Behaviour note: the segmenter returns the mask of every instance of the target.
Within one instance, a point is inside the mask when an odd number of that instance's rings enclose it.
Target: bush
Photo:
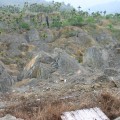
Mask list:
[[[68,21],[70,24],[70,25],[77,26],[81,26],[84,20],[83,19],[80,15],[75,15],[71,17]]]
[[[28,23],[23,22],[20,24],[20,28],[27,30],[30,30],[30,27]]]
[[[54,17],[52,23],[52,27],[55,27],[60,28],[62,26],[62,22],[60,21],[60,17],[58,16],[56,17]]]
[[[94,23],[95,21],[93,17],[88,17],[86,21],[88,23]]]

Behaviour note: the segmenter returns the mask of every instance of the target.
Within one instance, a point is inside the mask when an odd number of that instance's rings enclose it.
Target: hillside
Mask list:
[[[0,7],[0,120],[7,120],[20,118],[23,120],[61,120],[60,116],[63,112],[68,111],[86,108],[98,107],[112,120],[120,116],[120,14],[102,14],[98,12],[94,12],[93,15],[81,10],[77,11],[68,5],[69,9],[60,9],[65,4],[57,2],[53,2],[49,5],[43,4],[30,4],[26,3],[23,8],[14,6],[6,6]]]

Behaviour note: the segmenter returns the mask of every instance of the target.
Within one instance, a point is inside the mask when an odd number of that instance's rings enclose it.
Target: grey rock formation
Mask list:
[[[13,34],[7,34],[0,36],[0,41],[2,44],[3,42],[6,47],[7,52],[6,52],[8,56],[12,57],[17,56],[21,54],[21,50],[20,52],[19,47],[22,43],[27,43],[27,42],[23,35],[22,35],[15,33]]]
[[[90,67],[99,69],[104,68],[104,59],[103,59],[101,51],[96,47],[91,47],[87,49],[83,57],[83,62],[84,64],[89,66]]]
[[[43,32],[45,33],[40,33],[47,36],[44,38],[43,37],[41,34],[41,40],[42,38],[44,42],[49,43],[53,42],[55,40],[54,37],[53,32],[50,30],[48,29]]]
[[[109,47],[109,59],[108,64],[109,62],[109,67],[113,67],[117,69],[120,68],[120,44],[115,44],[117,45],[113,45],[110,49]]]
[[[39,33],[36,29],[31,29],[28,33],[27,37],[28,35],[27,39],[28,38],[29,43],[30,42],[36,41],[40,40]]]
[[[1,61],[0,64],[0,92],[4,92],[8,91],[14,82],[13,78],[8,74],[4,65]]]
[[[112,68],[107,68],[104,70],[104,74],[108,76],[117,76],[118,75],[118,71],[116,69]]]
[[[84,31],[82,30],[80,30],[77,37],[76,36],[76,41],[78,41],[79,45],[82,47],[89,47],[95,44],[95,40],[89,35]]]
[[[61,74],[66,74],[73,73],[78,70],[79,70],[79,63],[73,58],[64,51],[60,49],[55,49],[54,54],[50,54],[42,51],[37,54],[25,67],[23,71],[19,77],[18,79],[21,78],[19,79],[28,78],[34,78],[45,79],[50,78],[55,71],[57,71]]]
[[[22,120],[24,119],[17,118],[9,114],[7,114],[7,115],[1,118],[0,119],[1,120]]]
[[[70,73],[74,73],[75,71],[79,70],[79,65],[77,61],[78,60],[74,60],[76,59],[74,58],[69,55],[64,51],[60,49],[57,48],[54,50],[57,56],[56,57],[56,62],[58,66],[59,71],[64,74]]]

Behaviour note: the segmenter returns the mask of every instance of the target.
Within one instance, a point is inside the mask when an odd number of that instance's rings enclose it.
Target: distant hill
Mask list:
[[[120,1],[115,1],[117,2],[111,2],[107,3],[94,6],[90,7],[90,11],[92,12],[97,11],[105,11],[106,9],[107,13],[107,14],[112,13],[120,13]]]
[[[16,3],[16,0],[0,0],[0,5],[15,5],[13,4],[17,5],[20,4],[18,5],[23,5],[25,3],[23,2],[36,3],[45,3],[47,1],[43,0],[18,0]]]

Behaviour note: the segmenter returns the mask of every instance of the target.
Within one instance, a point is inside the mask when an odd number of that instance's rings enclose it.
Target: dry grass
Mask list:
[[[100,95],[98,100],[99,104],[99,105],[101,108],[106,114],[109,118],[113,119],[119,116],[120,116],[120,97],[115,96],[109,93],[104,93],[106,92],[103,93]]]
[[[7,109],[1,113],[2,116],[6,114],[11,114],[17,117],[22,118],[26,120],[61,120],[60,116],[62,113],[62,112],[74,110],[86,108],[95,107],[100,107],[110,119],[113,119],[119,116],[120,116],[120,99],[119,97],[107,92],[102,92],[102,93],[96,96],[95,96],[92,94],[82,96],[82,98],[78,101],[71,99],[65,99],[59,100],[61,99],[51,100],[45,99],[41,101],[34,100],[23,100],[23,101],[20,105],[14,106],[14,105]]]

